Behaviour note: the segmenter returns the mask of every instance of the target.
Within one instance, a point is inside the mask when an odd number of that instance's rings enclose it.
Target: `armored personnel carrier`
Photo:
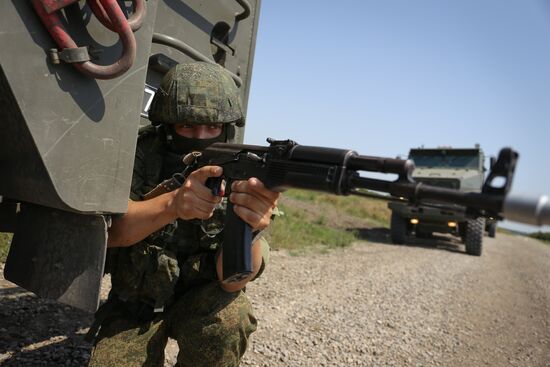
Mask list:
[[[388,206],[391,210],[391,238],[394,243],[399,244],[405,243],[409,235],[423,238],[431,236],[433,232],[448,233],[460,237],[465,244],[467,254],[478,256],[482,254],[483,235],[486,228],[486,221],[489,235],[494,236],[496,228],[496,221],[482,217],[472,218],[464,206],[445,204],[433,200],[413,203],[390,202]],[[473,148],[460,149],[448,147],[411,149],[408,156],[414,163],[416,168],[412,175],[415,181],[432,186],[455,189],[464,192],[481,192],[484,182],[485,173],[484,162],[485,157],[481,148],[477,145]]]
[[[90,311],[96,310],[105,257],[107,230],[111,216],[126,212],[138,127],[148,124],[147,113],[148,105],[165,72],[174,64],[198,60],[219,64],[226,68],[240,88],[245,112],[248,99],[259,15],[260,0],[211,1],[201,0],[135,0],[126,2],[113,0],[31,0],[0,2],[0,150],[0,232],[14,232],[5,268],[5,278],[37,294]],[[232,142],[242,143],[244,128],[238,128]]]

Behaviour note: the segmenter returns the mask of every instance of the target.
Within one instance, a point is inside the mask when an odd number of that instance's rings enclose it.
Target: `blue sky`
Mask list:
[[[449,145],[455,147],[471,147],[478,142],[487,154],[496,155],[501,147],[511,146],[521,153],[512,191],[536,195],[550,192],[550,51],[550,1],[544,0],[390,0],[378,1],[360,0],[316,1],[264,0],[261,5],[260,21],[248,111],[248,124],[245,136],[245,143],[264,145],[266,137],[290,138],[302,144],[355,149],[361,154],[387,156],[406,155],[410,147]]]

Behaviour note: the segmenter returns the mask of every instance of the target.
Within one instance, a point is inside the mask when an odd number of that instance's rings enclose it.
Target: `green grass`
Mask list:
[[[358,239],[355,230],[347,228],[341,224],[340,217],[345,216],[358,218],[366,226],[388,226],[390,213],[386,202],[355,196],[339,196],[303,190],[288,190],[282,195],[294,200],[313,204],[314,210],[306,210],[292,204],[280,204],[278,209],[285,214],[276,218],[266,233],[266,237],[273,249],[286,249],[295,255],[310,250],[314,250],[324,252],[332,249],[344,247],[349,245]]]
[[[502,233],[515,236],[524,236],[538,240],[546,244],[550,244],[550,232],[544,232],[540,231],[531,233],[527,233],[508,229],[506,228],[498,227],[497,230],[500,233]]]
[[[288,190],[284,195],[294,199],[322,205],[327,205],[337,211],[351,216],[370,220],[380,225],[389,226],[391,212],[387,207],[386,201],[357,196],[340,196],[309,191],[301,190]]]
[[[270,244],[273,249],[286,249],[295,254],[300,253],[306,250],[315,248],[323,250],[344,247],[349,245],[357,239],[354,233],[343,229],[331,228],[326,225],[326,218],[322,216],[317,217],[313,217],[303,210],[289,207],[282,205],[278,208],[285,214],[276,218],[267,232],[266,236]]]
[[[0,263],[5,263],[6,259],[8,253],[9,247],[11,241],[12,235],[11,233],[0,233]]]
[[[529,237],[534,238],[539,240],[550,244],[550,232],[539,232],[541,231],[533,233],[532,233],[528,235]]]

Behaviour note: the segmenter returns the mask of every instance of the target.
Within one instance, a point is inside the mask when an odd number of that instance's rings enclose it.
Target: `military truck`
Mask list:
[[[409,236],[415,236],[419,238],[430,237],[434,232],[449,233],[461,238],[465,245],[467,254],[479,256],[482,254],[483,236],[486,229],[494,238],[496,227],[496,220],[481,218],[471,218],[463,206],[444,204],[433,200],[414,203],[390,202],[388,205],[391,210],[391,240],[397,244],[404,244]],[[477,143],[474,148],[455,148],[447,147],[411,149],[408,156],[414,163],[416,168],[412,174],[414,181],[434,186],[459,190],[463,192],[481,192],[484,181],[485,173],[484,163],[485,155]]]
[[[27,0],[29,1],[0,1],[0,173],[0,232],[14,232],[4,272],[7,279],[39,295],[91,311],[96,310],[104,266],[108,225],[111,217],[126,212],[136,143],[140,125],[148,124],[147,109],[161,78],[173,64],[198,60],[223,65],[241,90],[244,112],[248,101],[260,6],[260,0],[211,1],[203,0],[137,0],[129,1],[105,0]],[[231,142],[242,143],[245,128],[238,128]]]

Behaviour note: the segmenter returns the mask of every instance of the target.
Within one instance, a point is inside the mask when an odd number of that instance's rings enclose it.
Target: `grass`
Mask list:
[[[550,245],[550,232],[544,232],[540,231],[531,233],[528,233],[511,230],[504,228],[498,227],[497,230],[500,233],[517,236],[524,236],[538,240],[542,242],[543,243]]]
[[[321,216],[317,218],[311,217],[308,213],[303,210],[289,207],[281,205],[279,209],[285,214],[275,219],[267,234],[267,238],[272,248],[277,249],[286,249],[294,253],[300,253],[309,248],[317,247],[326,250],[333,248],[344,247],[352,243],[356,238],[355,234],[344,229],[331,228],[327,226],[325,217]]]
[[[532,233],[528,235],[529,237],[537,239],[546,243],[550,244],[550,232],[543,232],[539,231],[539,232]]]
[[[326,205],[330,206],[334,210],[358,218],[367,219],[380,225],[389,226],[391,213],[387,206],[386,201],[357,196],[340,196],[301,190],[289,190],[283,195],[302,201],[311,202],[315,204]]]
[[[357,232],[342,225],[341,217],[356,218],[360,219],[358,228],[381,227],[389,228],[391,212],[387,207],[386,201],[356,196],[339,196],[304,190],[287,190],[283,195],[296,201],[312,204],[309,211],[302,209],[295,204],[289,203],[293,206],[280,204],[279,209],[285,214],[275,219],[266,234],[272,248],[277,249],[286,249],[295,254],[302,253],[310,249],[315,250],[327,251],[331,249],[345,247],[358,240]],[[550,245],[550,232],[540,232],[529,234],[515,232],[498,226],[497,231],[504,234],[529,236]]]
[[[310,250],[319,250],[323,252],[347,246],[358,239],[356,231],[337,225],[339,217],[345,215],[352,217],[359,218],[363,223],[380,226],[388,225],[390,213],[385,202],[354,196],[340,196],[325,194],[302,190],[290,190],[282,194],[292,199],[315,204],[318,209],[313,213],[300,208],[288,205],[280,204],[279,208],[284,214],[274,220],[266,234],[268,241],[273,249],[286,249],[295,255]]]
[[[12,234],[10,233],[1,233],[0,231],[0,263],[5,263],[7,256],[12,236]]]

